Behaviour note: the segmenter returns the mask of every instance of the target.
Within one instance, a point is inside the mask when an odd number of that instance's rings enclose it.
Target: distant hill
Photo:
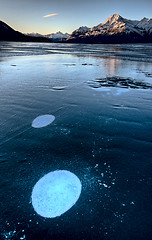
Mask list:
[[[9,26],[5,23],[1,21],[0,22],[0,41],[17,41],[34,42],[53,42],[50,39],[42,37],[37,37],[29,36],[25,35],[20,32],[16,31]]]
[[[136,20],[132,20],[126,19],[122,17],[118,14],[112,14],[105,22],[91,28],[84,27],[80,27],[80,28],[75,30],[66,40],[66,42],[75,43],[152,43],[152,19],[144,18],[140,21]]]

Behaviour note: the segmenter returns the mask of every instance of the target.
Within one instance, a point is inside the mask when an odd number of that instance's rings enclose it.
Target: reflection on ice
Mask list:
[[[108,92],[112,90],[109,88],[101,87],[103,88],[93,88],[97,91],[102,92]]]
[[[81,192],[81,183],[77,176],[74,174],[68,171],[64,170],[56,170],[58,171],[51,172],[42,177],[35,185],[32,192],[32,204],[36,212],[43,217],[52,218],[59,216],[67,211],[75,204],[79,197]]]
[[[105,95],[110,95],[111,94],[117,96],[122,94],[125,93],[129,92],[129,89],[123,88],[113,88],[115,89],[103,87],[99,87],[97,88],[93,88],[95,91],[100,92],[104,92],[107,94]]]
[[[45,127],[52,123],[55,119],[55,116],[47,114],[45,115],[43,115],[39,116],[33,120],[32,125],[32,127],[36,128],[40,128]]]
[[[123,88],[119,88],[117,89],[116,90],[115,95],[120,95],[129,91],[129,89]]]

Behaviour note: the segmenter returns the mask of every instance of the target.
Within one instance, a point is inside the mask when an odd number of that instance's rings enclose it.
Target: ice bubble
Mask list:
[[[32,204],[34,209],[37,213],[43,217],[49,218],[53,218],[61,215],[70,209],[76,202],[79,198],[81,191],[82,186],[80,181],[78,177],[74,174],[73,173],[66,170],[56,170],[58,171],[51,172],[42,177],[35,185],[32,192]]]
[[[39,116],[33,120],[32,125],[32,127],[36,128],[40,128],[45,127],[52,123],[55,119],[55,116],[47,114],[45,115],[43,115]]]

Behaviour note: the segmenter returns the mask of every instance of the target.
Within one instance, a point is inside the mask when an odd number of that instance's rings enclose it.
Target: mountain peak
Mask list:
[[[119,14],[116,13],[112,15],[103,23],[106,24],[112,24],[114,22],[119,21],[123,19]]]
[[[121,17],[119,14],[115,13],[114,14],[109,17],[112,17],[116,19],[120,19],[118,18]]]
[[[145,17],[140,20],[142,21],[148,21],[149,19]]]
[[[123,18],[118,14],[116,13],[112,15],[106,20],[110,19],[108,20],[119,20]]]
[[[80,33],[84,33],[88,31],[90,29],[86,26],[82,26],[80,27],[76,30]]]

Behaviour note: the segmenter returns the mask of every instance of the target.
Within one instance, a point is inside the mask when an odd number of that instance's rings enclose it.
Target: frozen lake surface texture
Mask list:
[[[152,213],[152,44],[104,45],[21,43],[0,42],[0,163],[0,239],[19,240],[25,239],[30,240],[83,240],[152,240],[152,223],[151,219]],[[64,173],[62,179],[58,173]],[[52,173],[57,173],[52,177]]]

